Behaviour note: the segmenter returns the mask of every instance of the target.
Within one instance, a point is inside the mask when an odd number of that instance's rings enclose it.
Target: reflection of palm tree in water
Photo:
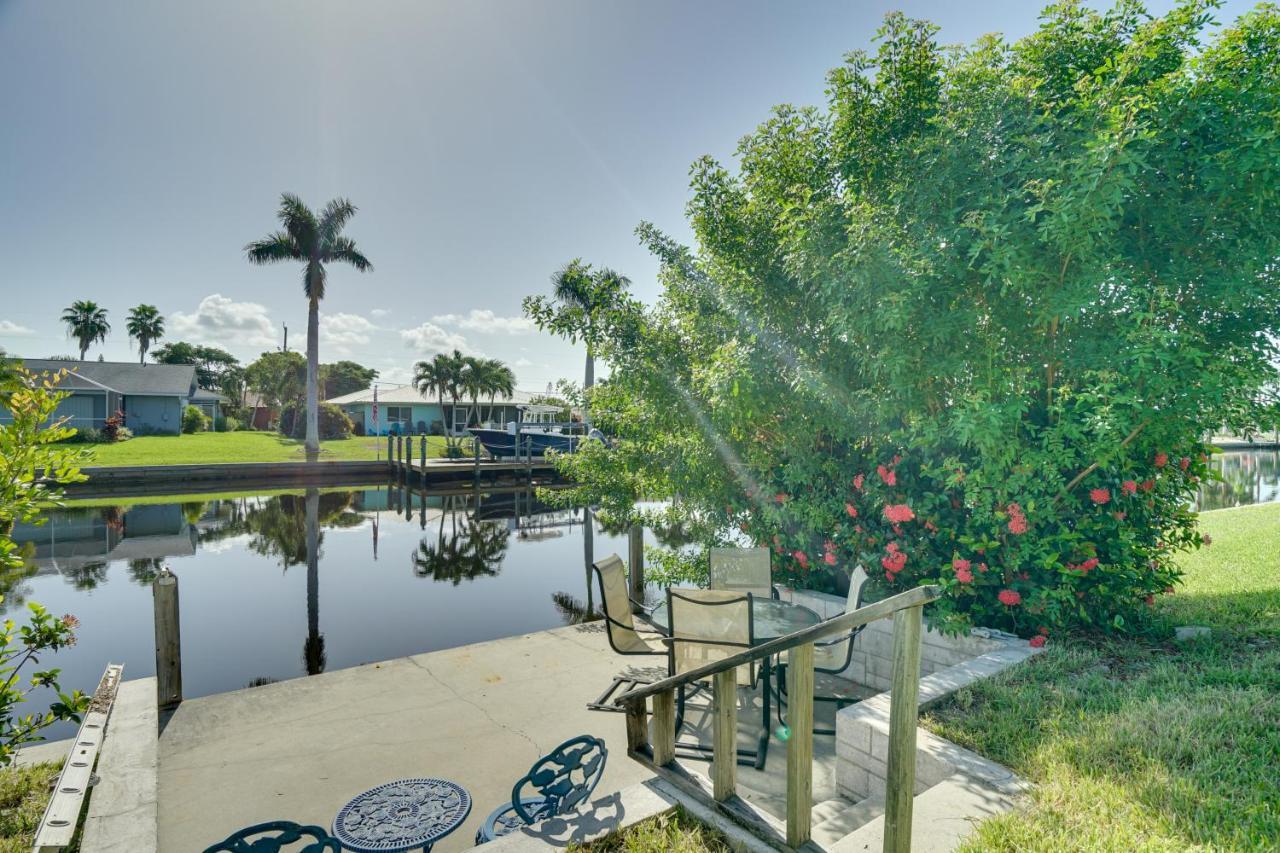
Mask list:
[[[143,586],[151,586],[163,565],[163,558],[140,558],[128,561],[128,569],[130,577],[133,581]]]
[[[496,576],[499,572],[507,550],[509,533],[504,526],[477,520],[452,506],[459,496],[445,496],[435,543],[424,537],[411,556],[413,569],[416,575],[449,582],[456,586],[465,580]],[[446,515],[450,519],[451,533],[447,540],[444,532]],[[459,528],[459,516],[463,518],[463,527]]]
[[[567,625],[579,625],[599,620],[603,615],[567,592],[555,592],[551,594],[552,603],[563,622]]]
[[[316,675],[324,671],[326,663],[323,635],[319,631],[318,596],[318,566],[320,542],[319,526],[320,508],[319,489],[311,488],[306,490],[305,503],[305,555],[307,567],[307,613],[308,631],[303,652],[304,667],[309,675]]]

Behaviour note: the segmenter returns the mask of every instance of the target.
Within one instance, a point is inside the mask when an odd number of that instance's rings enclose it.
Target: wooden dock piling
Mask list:
[[[178,577],[165,565],[153,582],[154,624],[155,638],[157,689],[157,705],[162,708],[178,705],[183,700],[179,607]]]

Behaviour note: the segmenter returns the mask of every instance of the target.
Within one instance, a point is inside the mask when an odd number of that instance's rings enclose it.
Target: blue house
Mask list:
[[[68,417],[68,425],[80,429],[101,429],[107,419],[118,411],[124,414],[124,425],[137,434],[180,434],[183,408],[190,403],[199,404],[211,417],[217,417],[220,396],[197,387],[195,366],[191,365],[139,364],[135,363],[20,359],[27,370],[37,374],[66,371],[57,388],[70,395],[57,408],[57,417]],[[0,422],[9,419],[9,412],[0,405]]]
[[[374,421],[374,390],[368,389],[333,398],[327,401],[342,408],[352,420],[358,433],[367,435],[406,434],[463,434],[468,426],[487,424],[500,426],[512,421],[531,420],[531,415],[544,413],[555,408],[531,403],[534,394],[517,391],[509,398],[493,400],[481,399],[475,407],[469,400],[459,401],[456,407],[446,398],[443,409],[438,401],[425,398],[411,384],[402,386],[378,389],[378,414],[376,428]]]

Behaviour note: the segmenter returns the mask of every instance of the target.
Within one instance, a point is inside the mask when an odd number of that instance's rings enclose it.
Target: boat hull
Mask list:
[[[533,456],[545,456],[548,451],[567,453],[573,453],[583,437],[558,433],[530,432],[519,433],[520,447],[516,446],[517,435],[500,429],[471,428],[467,431],[478,440],[494,458],[513,457],[531,452]]]

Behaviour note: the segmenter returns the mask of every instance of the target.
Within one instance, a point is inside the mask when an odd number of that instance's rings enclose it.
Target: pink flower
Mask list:
[[[803,551],[795,550],[792,555],[801,566],[803,568],[808,568],[808,559],[806,554]]]
[[[883,511],[884,517],[889,521],[896,524],[904,523],[912,520],[916,517],[908,504],[901,504],[899,505],[886,505]]]
[[[832,552],[826,552],[823,559],[827,565],[832,566],[836,565],[837,560],[836,555]]]
[[[850,503],[845,503],[845,509],[850,518],[858,518],[858,512],[856,508]]]
[[[882,481],[887,485],[891,487],[896,486],[896,472],[883,465],[877,465],[877,472]]]
[[[80,620],[73,615],[68,613],[63,616],[61,620],[66,628],[73,629],[80,625]]]
[[[967,566],[962,568],[959,567],[955,568],[955,575],[957,580],[962,583],[971,583],[973,580],[973,575]]]
[[[1010,532],[1015,535],[1020,535],[1026,533],[1029,528],[1026,517],[1018,503],[1010,503],[1007,508],[1010,519],[1007,526]]]
[[[1080,566],[1081,570],[1086,573],[1097,567],[1100,561],[1097,557],[1091,557],[1084,561]]]
[[[1191,458],[1183,456],[1179,461],[1179,465],[1182,471],[1187,471],[1191,463]]]
[[[1163,452],[1159,452],[1155,454],[1154,463],[1157,468],[1163,468],[1168,462],[1168,454]]]
[[[1044,646],[1046,642],[1046,636],[1038,634],[1029,640],[1029,645],[1034,648],[1040,648]]]
[[[1154,488],[1155,485],[1154,480],[1148,479],[1142,482],[1139,487],[1143,492],[1151,492]]]
[[[831,552],[835,550],[835,543],[829,539],[824,541],[824,551]]]
[[[882,566],[890,573],[896,573],[902,571],[907,561],[907,555],[899,550],[897,543],[889,543],[886,547],[886,556],[882,557],[881,562]]]
[[[1098,505],[1104,505],[1110,501],[1110,493],[1108,489],[1102,488],[1095,488],[1090,491],[1089,496],[1092,501]]]
[[[853,485],[855,489],[860,491],[863,489],[864,479],[865,475],[859,472],[853,479]]]
[[[1137,482],[1131,479],[1123,481],[1121,488],[1123,494],[1132,495],[1136,494],[1138,487]]]
[[[1003,604],[1010,607],[1015,606],[1021,603],[1022,599],[1018,592],[1010,589],[1003,589],[998,594],[998,600]]]
[[[780,504],[782,504],[790,498],[786,493],[780,492],[775,495],[775,501]]]
[[[959,557],[953,558],[952,565],[953,569],[957,571],[968,571],[971,566],[971,562],[969,560]]]

